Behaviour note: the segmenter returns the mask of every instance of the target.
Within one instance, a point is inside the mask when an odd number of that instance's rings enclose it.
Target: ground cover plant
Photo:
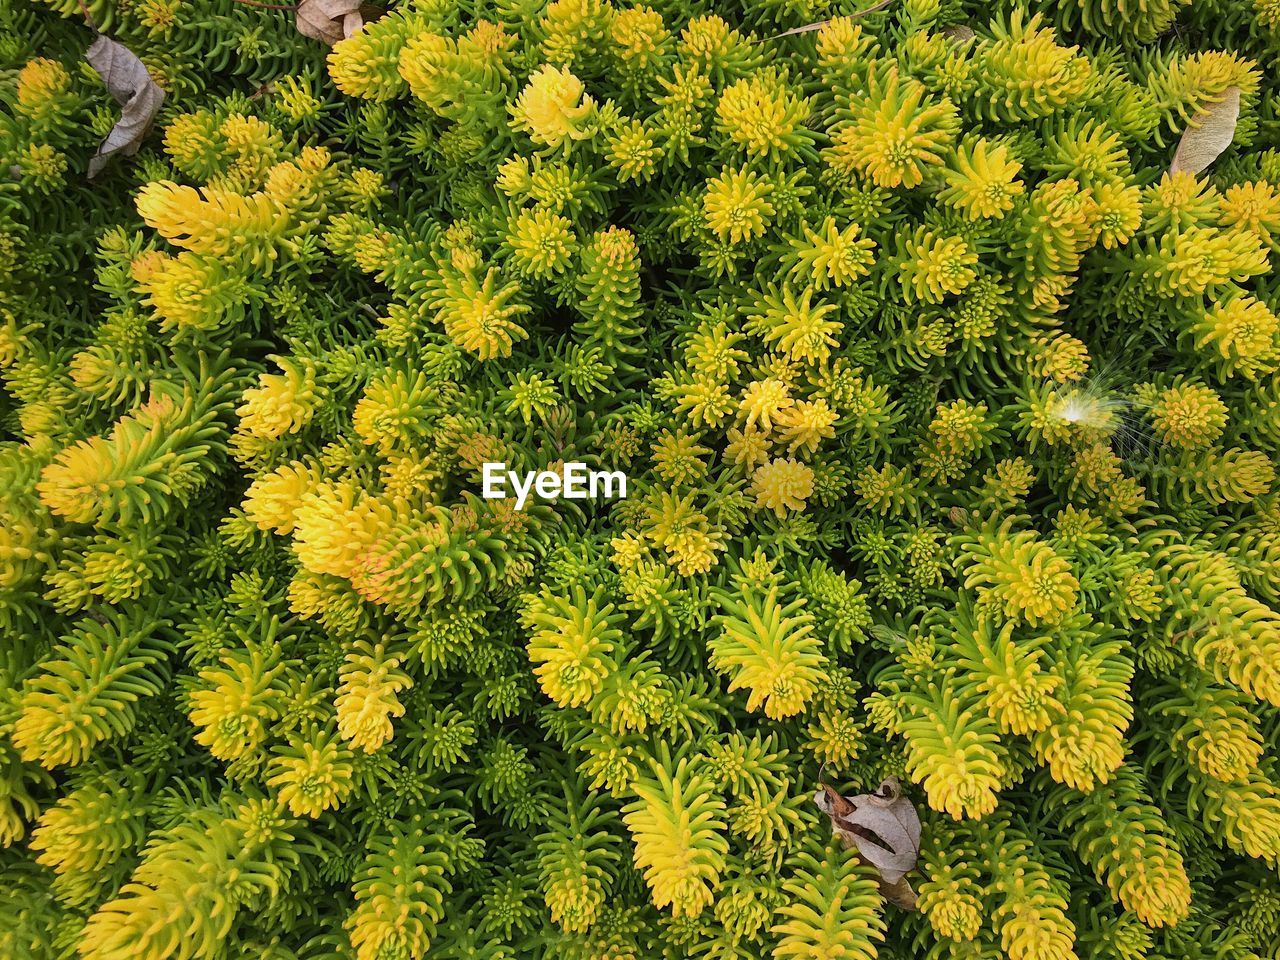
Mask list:
[[[17,960],[677,960],[1242,959],[1279,956],[1280,509],[1273,456],[1280,438],[1280,142],[1275,75],[1280,19],[1277,0],[896,0],[411,1],[373,7],[346,0],[2,0],[0,21],[0,956]],[[540,472],[574,461],[629,476],[625,500],[483,499],[483,464]]]

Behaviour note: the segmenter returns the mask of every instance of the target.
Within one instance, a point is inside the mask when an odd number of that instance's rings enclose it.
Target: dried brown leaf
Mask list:
[[[102,78],[110,94],[122,106],[121,116],[89,162],[88,173],[90,178],[96,177],[114,154],[135,155],[165,99],[165,93],[154,81],[142,61],[125,46],[100,34],[85,54],[87,62]]]
[[[820,784],[823,795],[818,798],[818,804],[829,817],[836,818],[846,817],[855,810],[853,804],[842,796],[833,788],[825,784]]]
[[[767,39],[778,39],[790,36],[802,34],[819,30],[831,22],[830,18],[790,29]],[[896,2],[896,0],[881,0],[872,6],[848,15],[851,18],[858,18],[884,9]]]
[[[1169,169],[1170,174],[1183,171],[1197,174],[1208,168],[1232,143],[1240,113],[1240,89],[1232,85],[1226,90],[1222,99],[1195,114],[1180,139]]]
[[[361,28],[364,22],[360,0],[301,0],[295,14],[297,31],[307,37],[323,42],[331,46],[348,37]]]
[[[962,43],[974,38],[976,35],[973,29],[967,25],[963,24],[954,24],[942,28],[938,33],[951,40]]]
[[[850,801],[856,809],[844,819],[864,830],[873,833],[877,839],[864,838],[858,846],[861,853],[874,863],[888,882],[896,882],[914,868],[919,855],[921,823],[914,806],[904,796],[896,778],[885,779],[875,793],[856,796]]]
[[[861,857],[876,868],[880,876],[882,895],[904,909],[915,909],[916,895],[904,877],[916,866],[919,854],[921,824],[915,808],[905,797],[896,778],[889,777],[874,793],[845,798],[825,783],[815,798],[818,805],[831,820],[834,833],[846,847],[856,847]]]

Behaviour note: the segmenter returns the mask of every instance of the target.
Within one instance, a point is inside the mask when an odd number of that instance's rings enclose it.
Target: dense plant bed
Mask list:
[[[307,0],[301,8],[226,0],[18,0],[0,5],[0,383],[0,957],[102,960],[537,960],[1274,958],[1280,938],[1280,776],[1273,760],[1280,697],[1280,509],[1273,456],[1280,438],[1280,296],[1271,265],[1280,245],[1279,4],[1272,0],[822,3],[417,0],[378,10],[346,0]],[[582,499],[548,495],[578,470],[628,486]],[[549,474],[527,497],[485,498],[486,463],[504,483]]]

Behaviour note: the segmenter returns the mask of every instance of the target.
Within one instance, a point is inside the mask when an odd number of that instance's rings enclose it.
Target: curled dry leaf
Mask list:
[[[125,46],[100,34],[85,54],[87,62],[102,78],[110,94],[122,106],[121,116],[89,162],[88,173],[90,178],[96,177],[114,154],[135,155],[165,98],[165,93],[154,81],[142,61]]]
[[[364,22],[360,0],[301,0],[296,10],[295,21],[298,32],[309,38],[318,40],[331,46],[348,37],[361,28]]]
[[[895,777],[885,779],[874,793],[845,798],[832,788],[823,783],[815,798],[816,803],[831,820],[833,831],[845,847],[855,847],[863,859],[874,866],[879,873],[881,894],[903,909],[915,910],[916,894],[904,877],[916,866],[919,854],[921,824],[914,806],[905,798]]]
[[[790,29],[767,39],[778,39],[819,30],[830,22],[830,18]],[[884,9],[896,2],[896,0],[881,0],[868,8],[847,15],[851,18],[861,17]]]
[[[1208,168],[1232,143],[1240,113],[1240,89],[1232,85],[1225,92],[1223,98],[1195,114],[1180,139],[1169,169],[1170,174],[1183,171],[1197,174]]]

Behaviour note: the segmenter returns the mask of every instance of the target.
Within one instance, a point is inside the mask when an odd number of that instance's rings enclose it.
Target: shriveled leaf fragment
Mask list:
[[[1195,114],[1179,141],[1169,172],[1174,173],[1182,171],[1197,174],[1208,168],[1232,143],[1240,111],[1240,88],[1233,86],[1226,90],[1222,99]]]
[[[824,783],[814,799],[831,820],[833,831],[845,847],[855,846],[862,857],[876,868],[880,876],[882,895],[904,909],[915,909],[916,895],[904,876],[915,867],[919,854],[921,824],[915,808],[903,795],[896,777],[885,779],[874,793],[845,798]]]
[[[142,61],[129,48],[100,34],[85,54],[87,62],[102,78],[110,94],[122,106],[121,116],[89,162],[88,173],[90,178],[96,177],[114,154],[135,155],[165,99],[165,93],[154,81]]]
[[[976,36],[975,31],[967,25],[963,24],[953,24],[940,29],[939,33],[947,39],[962,43],[972,39]]]
[[[793,28],[773,36],[768,39],[778,39],[790,36],[802,34],[819,30],[831,22],[830,18]],[[847,15],[851,18],[856,18],[880,11],[893,4],[897,0],[881,0],[872,6],[862,10]]]
[[[298,32],[309,38],[321,41],[331,46],[348,37],[361,28],[364,22],[360,0],[301,0],[296,11],[296,25]]]

